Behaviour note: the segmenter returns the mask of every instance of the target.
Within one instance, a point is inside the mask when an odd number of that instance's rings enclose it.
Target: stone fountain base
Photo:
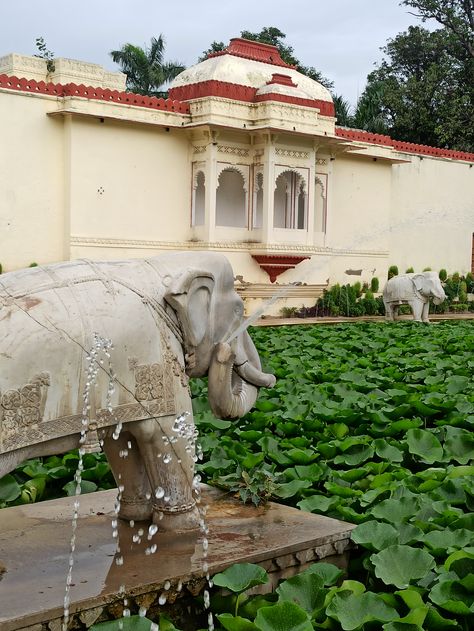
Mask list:
[[[203,551],[199,533],[175,534],[157,532],[151,541],[147,539],[148,525],[119,522],[119,542],[123,557],[123,565],[117,565],[116,540],[112,538],[111,522],[116,490],[88,494],[80,498],[80,516],[78,521],[71,593],[70,628],[86,629],[96,622],[122,616],[124,591],[133,615],[141,607],[156,609],[160,595],[166,594],[168,604],[185,595],[197,595],[204,588]],[[323,559],[344,567],[347,562],[347,553],[352,525],[336,520],[308,513],[274,503],[258,508],[245,505],[218,490],[203,485],[202,503],[208,506],[206,521],[209,528],[208,572],[212,575],[234,563],[243,562],[259,563],[270,575],[269,591],[281,579],[297,573],[309,564]],[[0,510],[0,631],[12,631],[26,628],[30,631],[60,631],[66,578],[68,569],[74,497]],[[131,540],[141,527],[144,531],[141,543]],[[146,554],[145,550],[156,542],[157,548],[155,554]]]

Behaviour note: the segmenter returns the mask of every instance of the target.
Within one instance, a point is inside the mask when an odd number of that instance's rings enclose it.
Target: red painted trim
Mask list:
[[[98,100],[153,109],[178,113],[189,113],[189,104],[175,100],[144,96],[132,93],[91,86],[77,85],[73,83],[62,84],[47,83],[40,81],[1,74],[0,79],[0,88],[39,94],[44,94],[61,97],[73,96],[93,100]]]
[[[224,82],[216,80],[208,80],[198,83],[190,84],[183,86],[171,88],[169,92],[171,98],[182,101],[206,97],[213,96],[248,102],[253,102],[256,94],[257,88],[235,84],[228,82]]]
[[[389,136],[376,134],[362,130],[343,128],[336,126],[336,136],[351,140],[392,147],[397,151],[432,157],[439,157],[474,162],[474,153],[465,152],[441,148],[401,141],[391,139]]]
[[[278,48],[275,46],[241,38],[232,38],[227,48],[222,51],[211,53],[207,56],[210,58],[226,55],[230,55],[283,67],[292,68],[297,68],[282,61]]]
[[[212,96],[231,99],[251,103],[272,100],[315,108],[318,108],[322,116],[334,116],[335,112],[333,103],[329,101],[306,99],[278,94],[269,94],[257,95],[257,88],[236,84],[214,80],[210,80],[173,88],[169,91],[170,97],[180,101],[184,101]]]
[[[268,83],[267,81],[267,85],[276,84],[283,85],[291,87],[297,87],[290,76],[288,75],[283,74],[279,73],[274,73],[272,74],[272,78]]]
[[[278,276],[289,269],[293,269],[302,261],[311,257],[308,256],[286,255],[265,255],[251,254],[252,258],[257,262],[262,269],[268,273],[271,282],[273,283]]]

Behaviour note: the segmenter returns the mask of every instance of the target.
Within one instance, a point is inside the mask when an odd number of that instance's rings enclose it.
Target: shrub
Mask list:
[[[460,281],[460,276],[459,272],[454,272],[451,277],[453,282],[455,283],[459,283]]]
[[[397,266],[395,265],[393,265],[389,267],[388,272],[388,279],[389,279],[399,274],[399,271]]]
[[[470,293],[474,293],[474,278],[473,274],[470,272],[466,274],[465,279],[467,287],[467,292]]]
[[[421,271],[425,272],[432,271],[432,268],[428,266],[429,267],[426,267]]]
[[[2,269],[2,265],[0,262],[0,274],[2,274],[3,268]]]
[[[450,305],[449,310],[452,312],[464,312],[468,311],[468,304],[464,303],[455,303]]]
[[[444,268],[439,271],[439,279],[443,282],[445,282],[447,279],[447,272]]]
[[[357,281],[353,286],[353,289],[356,295],[356,297],[360,297],[362,293],[362,286],[361,282]]]
[[[469,311],[470,311],[474,312],[474,301],[469,301],[468,306]]]
[[[296,316],[297,312],[299,311],[298,307],[289,307],[285,306],[280,309],[280,313],[282,317],[287,318],[297,317]]]
[[[379,280],[377,277],[373,277],[371,280],[370,286],[370,290],[374,293],[377,293],[379,290]]]
[[[38,266],[39,265],[35,262],[31,262],[29,266],[30,268]]]
[[[412,267],[408,267],[410,268],[407,268],[405,273],[414,273],[414,268]]]

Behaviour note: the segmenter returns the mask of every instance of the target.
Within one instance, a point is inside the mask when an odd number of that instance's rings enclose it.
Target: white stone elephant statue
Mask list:
[[[224,256],[214,253],[176,253],[148,259],[107,262],[75,261],[11,272],[0,276],[0,478],[27,458],[64,452],[82,445],[84,450],[104,449],[117,482],[123,487],[119,517],[131,520],[155,520],[164,529],[184,530],[196,527],[199,517],[193,492],[195,450],[184,440],[177,439],[175,419],[185,413],[187,426],[193,428],[188,377],[209,375],[209,405],[219,418],[241,417],[254,405],[259,387],[273,387],[275,376],[262,372],[257,351],[243,324],[243,302],[234,290],[232,268]],[[98,362],[95,387],[87,370],[89,352],[98,336],[112,341],[111,368]],[[90,387],[90,403],[84,409],[84,392]]]
[[[413,312],[413,321],[429,322],[429,302],[432,297],[434,304],[441,304],[446,298],[446,296],[437,273],[430,271],[419,273],[412,273],[395,276],[388,280],[383,291],[383,300],[385,308],[386,319],[392,321],[396,319],[400,305],[408,304]]]

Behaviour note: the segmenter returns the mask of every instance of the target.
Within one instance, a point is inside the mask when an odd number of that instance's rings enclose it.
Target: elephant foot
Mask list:
[[[200,526],[201,518],[198,508],[194,505],[187,507],[179,507],[174,510],[168,507],[156,506],[153,507],[153,521],[158,527],[160,531],[169,532],[177,532],[198,530]]]
[[[151,502],[145,498],[127,498],[123,497],[120,501],[120,510],[118,514],[119,518],[129,521],[150,521],[153,513]]]

